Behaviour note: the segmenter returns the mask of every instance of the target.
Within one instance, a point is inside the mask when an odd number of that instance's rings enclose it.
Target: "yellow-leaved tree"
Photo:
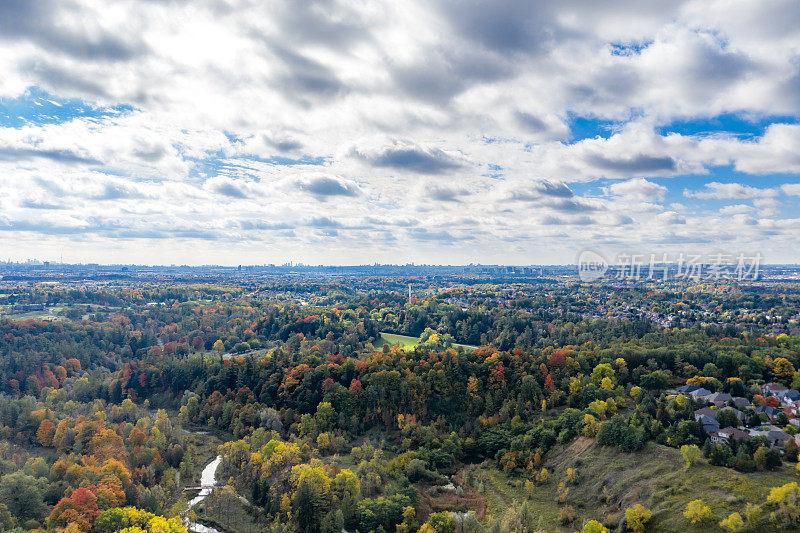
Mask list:
[[[696,499],[688,503],[683,514],[693,525],[702,525],[710,523],[715,519],[711,508],[700,499]]]
[[[741,516],[738,512],[734,512],[726,518],[720,522],[720,526],[724,528],[729,531],[736,531],[740,529],[744,526],[744,521]]]
[[[625,510],[625,522],[627,529],[636,533],[642,533],[645,531],[647,524],[652,518],[652,512],[644,507],[642,504],[636,504],[632,507]]]

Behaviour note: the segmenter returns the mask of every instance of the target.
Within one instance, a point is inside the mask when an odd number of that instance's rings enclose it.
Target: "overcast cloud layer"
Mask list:
[[[761,252],[768,262],[797,262],[800,224],[800,2],[789,0],[550,2],[528,0],[383,2],[321,0],[313,2],[227,0],[95,1],[4,0],[0,8],[0,259],[56,259],[62,252],[66,261],[206,264],[407,262],[570,263],[584,247],[618,252]]]

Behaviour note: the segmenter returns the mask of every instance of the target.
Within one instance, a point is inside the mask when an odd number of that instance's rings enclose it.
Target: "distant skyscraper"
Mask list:
[[[410,283],[408,286],[408,299],[410,300],[412,296],[412,287]]]

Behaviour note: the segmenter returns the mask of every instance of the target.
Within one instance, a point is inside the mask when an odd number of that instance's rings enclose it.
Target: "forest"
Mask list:
[[[613,286],[601,283],[441,283],[409,299],[401,279],[187,283],[5,284],[0,297],[0,531],[127,532],[415,532],[790,531],[800,527],[800,437],[800,338],[797,334],[800,287],[726,284]],[[21,304],[43,304],[55,318],[15,317]],[[407,347],[382,341],[384,333],[418,339]]]

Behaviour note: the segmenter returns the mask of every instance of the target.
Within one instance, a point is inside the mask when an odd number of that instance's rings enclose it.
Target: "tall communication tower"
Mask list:
[[[408,289],[408,299],[410,300],[412,297],[412,287],[410,283],[409,282]]]

